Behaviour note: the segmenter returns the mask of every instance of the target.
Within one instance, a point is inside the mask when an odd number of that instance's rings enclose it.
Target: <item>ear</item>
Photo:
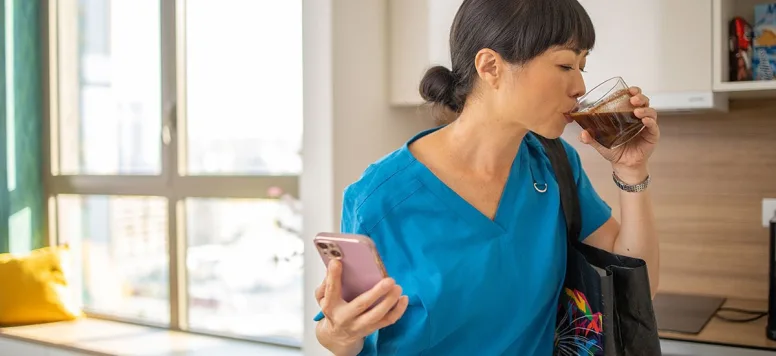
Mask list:
[[[501,80],[505,77],[506,63],[498,53],[488,48],[483,48],[476,54],[474,63],[479,77],[485,85],[487,85],[494,89],[498,89]]]

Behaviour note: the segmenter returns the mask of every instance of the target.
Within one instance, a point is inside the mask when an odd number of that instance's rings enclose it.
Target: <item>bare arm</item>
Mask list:
[[[612,217],[584,241],[588,244],[612,252],[627,256],[643,259],[647,263],[651,292],[653,298],[658,288],[659,276],[659,247],[655,226],[655,222],[649,187],[645,190],[637,193],[619,191],[620,209],[620,224]],[[630,87],[631,103],[635,108],[634,113],[645,126],[640,135],[621,147],[613,150],[607,149],[598,144],[586,130],[581,133],[580,140],[596,149],[604,158],[612,163],[612,167],[617,176],[627,184],[637,184],[643,182],[648,175],[647,163],[659,140],[660,132],[657,122],[657,111],[649,106],[649,98],[643,95],[639,87]]]
[[[650,288],[653,298],[657,290],[659,282],[659,244],[655,227],[655,221],[649,187],[644,191],[635,193],[620,191],[619,195],[620,207],[620,223],[613,217],[611,218],[585,240],[585,243],[614,253],[643,259],[647,264],[650,283]],[[617,171],[617,175],[628,184],[636,184],[644,180],[648,174],[646,168]]]

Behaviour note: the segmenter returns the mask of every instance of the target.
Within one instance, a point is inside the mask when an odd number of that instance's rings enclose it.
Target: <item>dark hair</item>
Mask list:
[[[450,47],[453,70],[440,66],[431,67],[425,74],[419,88],[422,98],[427,102],[459,114],[463,108],[467,97],[472,91],[477,75],[474,62],[477,52],[484,48],[489,48],[498,53],[508,62],[514,64],[523,64],[533,59],[552,47],[562,46],[578,50],[588,50],[593,48],[595,40],[595,32],[591,19],[578,0],[464,0],[457,13],[450,30]]]

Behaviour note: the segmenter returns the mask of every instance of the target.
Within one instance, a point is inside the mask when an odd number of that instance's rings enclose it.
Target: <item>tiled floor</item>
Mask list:
[[[19,348],[26,346],[37,351],[26,352],[22,355],[80,355],[77,349],[100,355],[177,356],[234,355],[301,356],[301,351],[297,349],[198,335],[146,327],[123,323],[93,319],[84,319],[76,322],[56,323],[22,327],[0,329],[0,342],[5,342],[6,347],[0,348],[0,356],[5,356],[11,346]],[[66,347],[69,351],[60,351],[38,352],[43,348],[55,351],[57,345]]]

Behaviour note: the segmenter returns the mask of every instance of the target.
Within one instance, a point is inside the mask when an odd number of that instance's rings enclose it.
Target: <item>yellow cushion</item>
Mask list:
[[[24,255],[0,254],[0,326],[20,325],[69,320],[75,319],[81,316],[81,312],[74,302],[75,291],[69,288],[63,267],[69,260],[69,247],[65,245],[41,248]]]

